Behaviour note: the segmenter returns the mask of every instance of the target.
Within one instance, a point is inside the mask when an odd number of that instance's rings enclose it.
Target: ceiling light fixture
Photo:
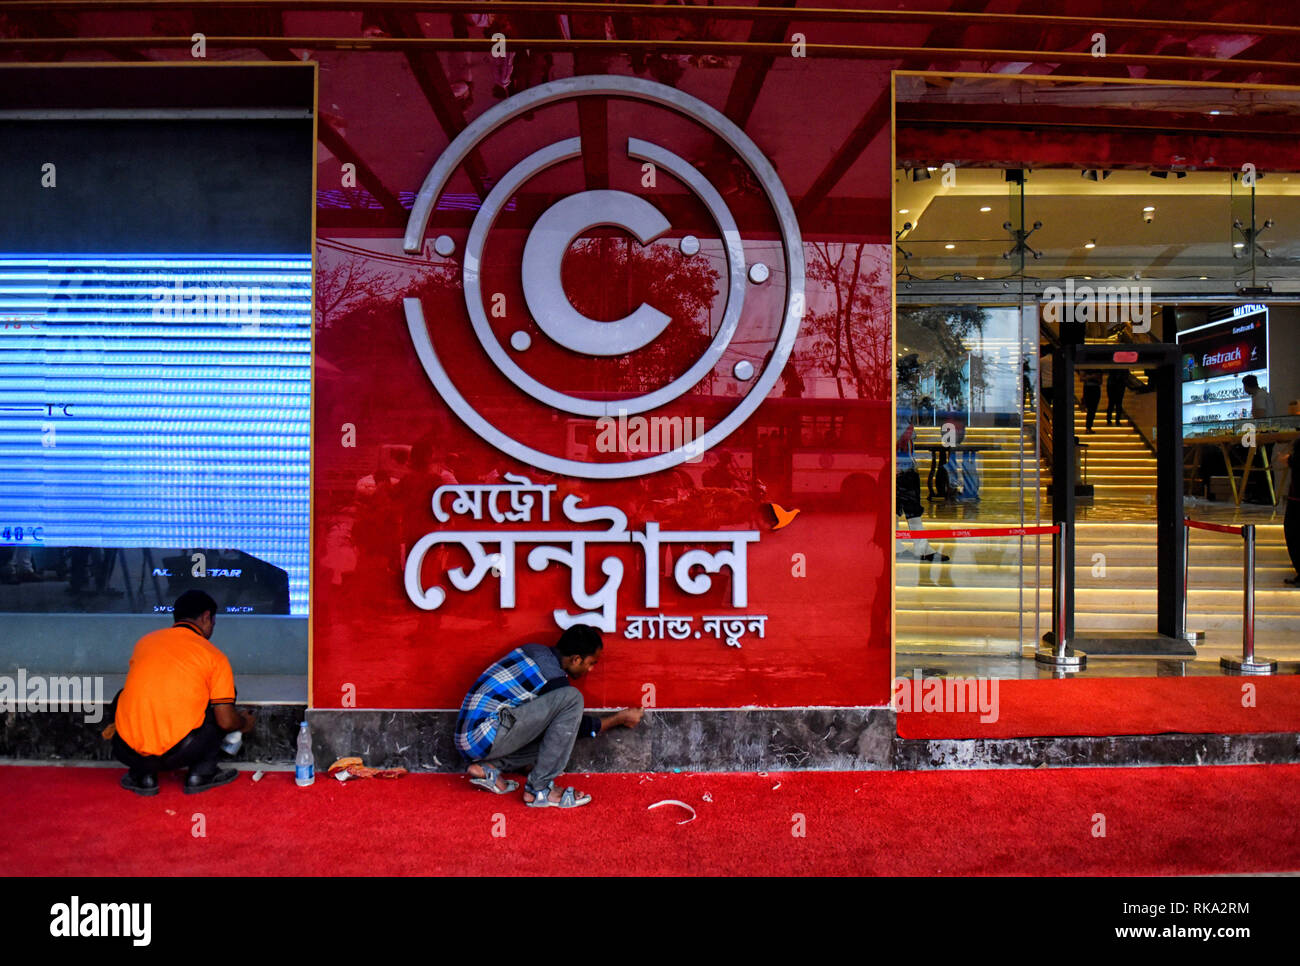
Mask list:
[[[978,210],[982,213],[987,213],[992,210],[990,206],[983,206]]]
[[[1096,247],[1095,239],[1090,241],[1084,245],[1085,249],[1092,249]]]

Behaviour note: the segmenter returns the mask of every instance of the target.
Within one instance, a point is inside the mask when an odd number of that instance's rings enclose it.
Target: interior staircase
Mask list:
[[[1114,501],[1155,506],[1157,464],[1155,454],[1126,416],[1118,425],[1106,426],[1106,398],[1104,390],[1091,433],[1086,432],[1086,413],[1082,404],[1082,378],[1076,375],[1074,424],[1076,436],[1084,452],[1082,482],[1094,485],[1094,503]]]
[[[930,653],[1019,653],[1051,627],[1051,537],[939,541],[937,547],[953,559],[946,563],[916,561],[908,541],[899,541],[896,598],[896,639],[900,650]],[[1132,424],[1105,426],[1105,389],[1092,435],[1085,432],[1085,412],[1076,404],[1076,433],[1087,448],[1087,479],[1096,487],[1093,501],[1081,503],[1076,525],[1076,632],[1105,631],[1155,632],[1156,588],[1156,458]],[[980,502],[927,502],[926,528],[1014,526],[1021,520],[1050,522],[1049,469],[1036,461],[1034,413],[1028,413],[1025,427],[984,427],[968,429],[963,442],[996,445],[998,449],[980,454]],[[1214,656],[1240,650],[1242,623],[1242,541],[1240,536],[1193,531],[1189,564],[1188,628],[1207,632],[1202,652]],[[1260,507],[1256,521],[1256,641],[1271,657],[1300,657],[1300,591],[1281,582],[1293,572],[1283,538],[1280,507],[1275,515]],[[940,427],[917,428],[917,442],[938,442]],[[924,456],[918,461],[924,503],[928,464]],[[1219,504],[1214,518],[1226,523],[1234,508]],[[1076,401],[1083,395],[1076,383]]]

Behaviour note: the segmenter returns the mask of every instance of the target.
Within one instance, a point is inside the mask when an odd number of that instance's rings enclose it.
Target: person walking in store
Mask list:
[[[1297,472],[1296,456],[1300,448],[1300,438],[1292,444],[1291,452],[1287,460],[1290,470],[1290,479],[1286,499],[1286,505],[1283,524],[1284,530],[1284,538],[1291,564],[1296,573],[1283,580],[1287,584],[1294,587],[1300,587],[1300,476]]]
[[[1249,374],[1242,378],[1242,388],[1251,400],[1251,419],[1256,420],[1271,418],[1275,415],[1270,394],[1260,386],[1256,375]],[[1249,502],[1269,505],[1273,502],[1270,498],[1266,478],[1255,470],[1251,470],[1245,483],[1246,487],[1245,499]],[[1271,473],[1272,445],[1268,443],[1260,443],[1255,466],[1262,466],[1265,474]],[[1256,425],[1256,432],[1264,432],[1264,427]]]
[[[1102,375],[1100,371],[1093,370],[1083,373],[1082,402],[1086,412],[1086,432],[1090,434],[1094,432],[1093,426],[1100,403],[1102,386]]]
[[[1128,381],[1128,371],[1120,369],[1109,370],[1106,379],[1107,407],[1106,415],[1107,419],[1107,425],[1121,425],[1123,420],[1123,403]]]

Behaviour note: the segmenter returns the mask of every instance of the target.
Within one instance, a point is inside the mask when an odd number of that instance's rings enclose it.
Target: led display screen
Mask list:
[[[225,612],[307,614],[309,524],[312,259],[306,254],[290,256],[100,256],[0,255],[0,611],[156,611],[167,607],[178,591],[196,586],[213,594]]]

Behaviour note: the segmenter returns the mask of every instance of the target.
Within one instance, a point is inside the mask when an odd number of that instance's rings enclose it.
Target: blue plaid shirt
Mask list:
[[[502,708],[514,708],[543,694],[569,684],[568,677],[561,666],[555,649],[536,644],[527,644],[512,651],[481,674],[461,705],[453,740],[461,754],[471,760],[482,760],[487,754],[496,738]],[[599,719],[585,714],[578,734],[587,737],[599,732]]]

